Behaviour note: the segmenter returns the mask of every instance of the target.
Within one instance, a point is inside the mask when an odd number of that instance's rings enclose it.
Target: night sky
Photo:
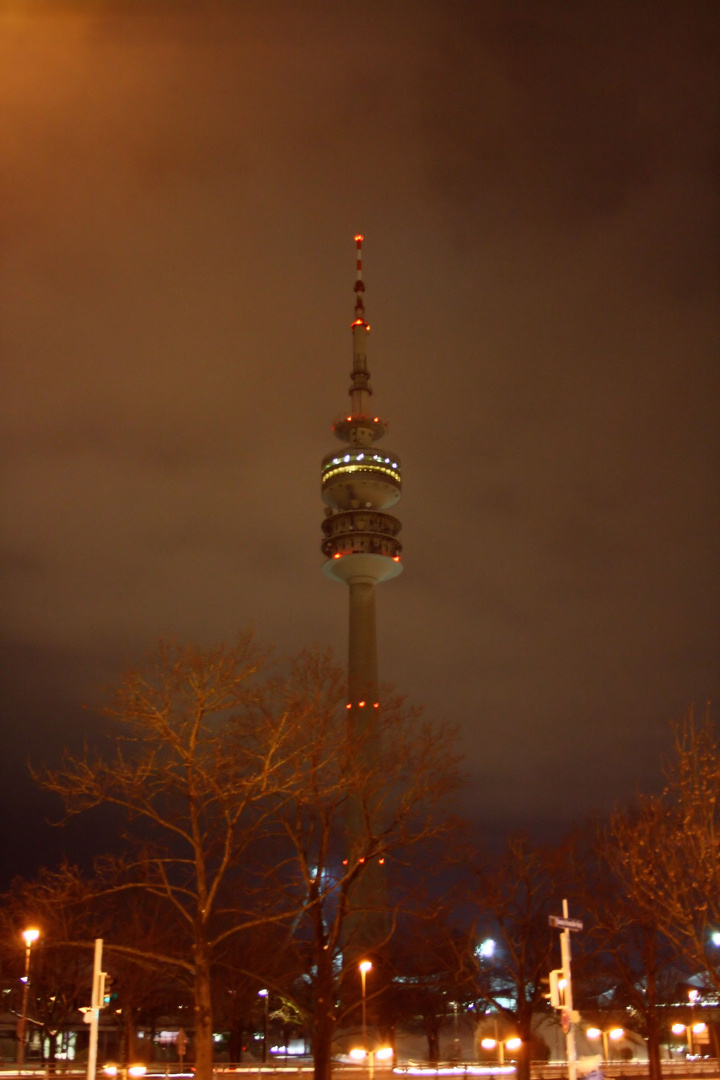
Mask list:
[[[2,631],[3,689],[0,842],[4,879],[80,845],[42,824],[54,805],[37,793],[25,769],[81,742],[104,686],[164,635],[201,643],[230,640],[248,624],[281,655],[313,643],[346,649],[347,591],[320,574],[320,460],[335,444],[330,423],[347,407],[356,232],[363,232],[374,400],[404,467],[404,574],[378,589],[380,673],[435,715],[459,723],[469,781],[464,807],[489,838],[523,826],[545,836],[659,783],[671,718],[718,696],[720,321],[719,199],[720,4],[710,2],[270,0],[91,2],[5,0],[0,6],[0,354],[2,358]]]

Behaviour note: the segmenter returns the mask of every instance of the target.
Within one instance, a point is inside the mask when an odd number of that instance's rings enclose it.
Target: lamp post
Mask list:
[[[391,1061],[394,1052],[391,1047],[380,1047],[373,1051],[368,1051],[364,1048],[351,1049],[349,1053],[350,1058],[354,1061],[368,1061],[368,1072],[369,1080],[373,1080],[374,1074],[374,1065],[376,1059],[381,1062],[387,1062]]]
[[[361,979],[362,1011],[362,1028],[363,1048],[367,1053],[367,1034],[366,1011],[366,975],[368,971],[372,969],[372,963],[368,960],[360,961],[359,968]]]
[[[495,1021],[495,1037],[486,1037],[482,1039],[480,1044],[483,1049],[489,1051],[496,1050],[498,1063],[499,1066],[504,1066],[505,1062],[505,1050],[509,1051],[511,1054],[519,1050],[522,1046],[522,1039],[515,1036],[504,1041],[499,1037],[497,1029],[497,1021]]]
[[[263,1054],[263,1063],[266,1064],[268,1059],[268,1012],[269,992],[267,988],[259,990],[257,995],[264,999]]]
[[[23,1068],[25,1057],[25,1046],[29,981],[31,950],[32,945],[39,937],[39,930],[35,928],[30,928],[21,933],[26,945],[25,956],[25,967],[21,1017],[18,1029],[18,1067]]]
[[[700,1043],[706,1040],[707,1025],[703,1022],[698,1022],[687,1024],[677,1023],[673,1024],[671,1030],[674,1035],[679,1036],[685,1034],[687,1042],[687,1054],[691,1056],[695,1053],[695,1042]],[[692,1038],[696,1035],[696,1039]]]
[[[586,1034],[588,1038],[593,1040],[601,1037],[603,1045],[603,1060],[607,1062],[610,1061],[609,1040],[617,1041],[624,1036],[624,1028],[617,1027],[607,1030],[592,1027],[586,1030]]]

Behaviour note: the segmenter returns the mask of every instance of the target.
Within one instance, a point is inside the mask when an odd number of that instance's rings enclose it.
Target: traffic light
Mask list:
[[[565,1004],[565,994],[564,992],[566,983],[564,977],[563,969],[555,969],[549,972],[550,1003],[553,1008],[562,1009]]]

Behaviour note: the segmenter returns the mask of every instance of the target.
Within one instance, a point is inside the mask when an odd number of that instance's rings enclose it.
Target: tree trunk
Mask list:
[[[521,1040],[521,1045],[519,1049],[516,1065],[516,1080],[530,1080],[530,1075],[532,1023],[532,1013],[530,1012],[527,1017],[520,1015],[517,1022],[518,1034]]]
[[[212,1031],[213,1024],[211,994],[210,962],[208,950],[204,942],[195,945],[193,950],[195,965],[194,990],[195,1002],[194,1010],[195,1020],[195,1072],[197,1080],[212,1080],[213,1066]]]
[[[428,1045],[428,1063],[432,1066],[437,1067],[439,1060],[439,1027],[435,1022],[426,1023],[426,1033]]]
[[[123,1025],[124,1047],[123,1057],[124,1063],[130,1065],[136,1061],[135,1031],[134,1012],[132,1007],[126,1006],[123,1012]]]
[[[646,978],[646,1000],[647,1004],[646,1013],[647,1044],[649,1071],[649,1080],[662,1080],[660,1035],[657,1006],[657,937],[654,929],[650,929],[648,937],[645,960]]]
[[[314,1080],[331,1080],[332,1050],[335,1022],[334,979],[330,960],[323,957],[318,966],[316,988],[313,1047],[314,1061]]]
[[[647,1034],[647,1045],[649,1072],[649,1080],[661,1080],[662,1073],[661,1064],[661,1056],[660,1035],[656,1005],[654,998],[654,977],[647,977],[647,985],[648,1007],[646,1018]]]
[[[244,1022],[236,1022],[231,1024],[230,1028],[228,1050],[231,1063],[241,1063],[243,1059],[243,1046],[244,1026]]]
[[[44,1048],[45,1039],[42,1040],[42,1054],[43,1058],[51,1067],[53,1072],[57,1057],[57,1048],[58,1032],[45,1031],[48,1043],[48,1052],[46,1060],[45,1057],[45,1046]]]

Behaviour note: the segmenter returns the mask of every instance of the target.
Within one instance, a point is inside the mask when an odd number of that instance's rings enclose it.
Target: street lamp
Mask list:
[[[25,967],[21,1017],[18,1029],[18,1067],[23,1068],[25,1057],[25,1045],[29,983],[30,960],[32,944],[39,938],[40,931],[35,928],[28,928],[22,934],[26,944],[25,957]]]
[[[592,1040],[602,1038],[603,1048],[603,1058],[606,1062],[610,1060],[608,1040],[619,1041],[624,1035],[624,1028],[617,1027],[607,1030],[603,1030],[593,1027],[586,1030],[587,1037]]]
[[[375,1050],[368,1051],[366,1048],[357,1048],[349,1050],[349,1055],[352,1060],[360,1062],[361,1061],[368,1060],[368,1070],[369,1080],[372,1080],[374,1073],[374,1064],[376,1059],[379,1061],[391,1061],[394,1052],[391,1047],[382,1047]]]
[[[367,1034],[366,1011],[366,975],[368,971],[372,969],[372,963],[368,960],[360,961],[359,968],[361,979],[362,1011],[362,1030],[363,1048],[367,1053]]]
[[[268,989],[265,988],[258,991],[258,995],[264,999],[263,1054],[263,1063],[266,1064],[268,1059],[268,1011],[269,993]]]
[[[673,1033],[679,1035],[685,1032],[687,1038],[688,1054],[692,1056],[695,1052],[695,1043],[700,1044],[704,1040],[700,1038],[707,1030],[707,1025],[703,1022],[698,1022],[686,1025],[677,1023],[672,1026]],[[698,1039],[693,1039],[694,1035]]]
[[[505,1050],[512,1052],[519,1050],[522,1045],[522,1039],[518,1037],[512,1037],[504,1041],[498,1037],[486,1037],[481,1040],[480,1046],[487,1051],[496,1050],[497,1054],[498,1064],[502,1067],[505,1063]]]

